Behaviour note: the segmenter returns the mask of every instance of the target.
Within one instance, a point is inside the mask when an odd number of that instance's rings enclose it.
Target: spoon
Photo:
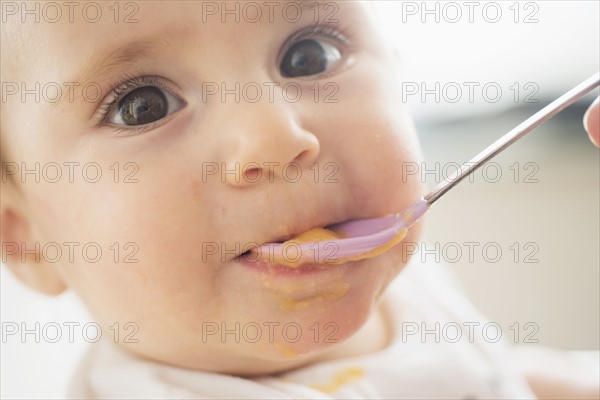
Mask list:
[[[439,198],[465,178],[505,149],[534,129],[550,119],[599,85],[600,81],[600,73],[596,73],[542,109],[494,142],[468,162],[464,163],[460,169],[440,183],[430,192],[417,201],[404,212],[383,217],[348,221],[308,231],[283,243],[267,243],[251,250],[255,260],[262,260],[295,268],[307,263],[330,264],[338,264],[377,256],[402,241],[408,230],[429,208]]]

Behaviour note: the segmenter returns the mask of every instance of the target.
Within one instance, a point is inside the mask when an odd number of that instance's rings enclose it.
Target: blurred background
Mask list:
[[[425,261],[434,261],[436,256],[458,274],[473,303],[492,321],[499,323],[505,336],[512,339],[520,331],[519,343],[530,333],[528,342],[570,350],[598,350],[600,346],[599,318],[600,314],[600,152],[589,142],[581,121],[587,107],[598,95],[598,89],[525,137],[438,201],[429,213],[425,238],[416,256]],[[599,1],[474,2],[470,9],[465,2],[395,2],[376,2],[386,35],[398,49],[405,101],[413,113],[423,148],[425,162],[417,168],[417,173],[430,189],[503,134],[580,82],[598,71],[600,62]]]
[[[600,300],[600,152],[589,143],[581,122],[585,109],[599,93],[596,91],[526,137],[499,156],[489,168],[476,172],[472,181],[465,181],[438,201],[427,217],[426,243],[418,243],[418,259],[444,262],[457,273],[473,303],[492,321],[499,323],[506,339],[570,350],[599,350]],[[505,132],[599,69],[599,1],[405,2],[376,2],[386,37],[399,52],[399,65],[406,102],[413,112],[426,160],[416,171],[430,188]],[[64,386],[86,345],[80,340],[51,344],[11,341],[1,344],[1,398],[62,398]],[[20,321],[31,327],[35,322],[76,321],[83,325],[92,320],[69,293],[57,298],[42,297],[19,285],[3,266],[1,270],[1,322]]]

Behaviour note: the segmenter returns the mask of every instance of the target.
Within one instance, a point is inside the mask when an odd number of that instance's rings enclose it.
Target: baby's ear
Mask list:
[[[45,261],[41,253],[41,246],[37,244],[31,232],[31,227],[26,215],[17,205],[25,202],[17,202],[21,194],[17,192],[13,182],[2,182],[0,186],[0,241],[2,248],[2,263],[6,264],[15,276],[28,286],[40,292],[50,295],[58,295],[67,288],[55,265]]]

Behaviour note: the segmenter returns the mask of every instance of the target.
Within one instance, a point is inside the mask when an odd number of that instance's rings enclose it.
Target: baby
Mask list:
[[[445,323],[484,320],[451,285],[444,283],[444,271],[436,266],[405,268],[409,257],[400,245],[376,257],[339,265],[311,264],[291,268],[252,257],[251,249],[265,243],[284,241],[309,230],[348,220],[380,216],[404,210],[423,194],[418,177],[402,177],[400,164],[420,162],[419,144],[410,117],[404,109],[392,54],[381,37],[369,2],[320,1],[260,2],[165,1],[149,2],[3,3],[1,158],[3,166],[1,217],[3,259],[14,274],[32,288],[54,296],[69,288],[77,293],[104,332],[120,331],[120,340],[95,343],[79,369],[69,395],[74,397],[235,398],[531,398],[550,395],[592,398],[599,395],[597,385],[582,386],[565,374],[562,383],[540,371],[524,374],[512,363],[503,344],[464,339],[456,343],[406,333],[423,321]],[[598,144],[598,106],[586,115],[588,131]],[[20,173],[37,165],[42,169],[44,180]],[[418,241],[420,225],[411,228],[405,241]],[[46,13],[39,21],[24,12],[24,7]],[[455,324],[466,336],[470,326]],[[60,251],[62,262],[51,262]]]

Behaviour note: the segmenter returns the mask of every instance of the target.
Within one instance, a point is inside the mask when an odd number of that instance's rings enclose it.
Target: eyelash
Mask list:
[[[281,51],[282,56],[286,54],[288,50],[296,44],[307,38],[314,36],[323,36],[336,41],[344,45],[349,46],[352,41],[347,28],[339,28],[335,26],[315,23],[302,30],[294,35],[290,39]]]
[[[111,94],[111,100],[102,104],[99,109],[98,126],[103,126],[109,124],[108,119],[115,107],[121,100],[136,89],[147,86],[156,86],[176,97],[185,103],[185,102],[181,97],[176,94],[156,76],[145,75],[141,72],[140,75],[134,76],[123,76],[119,79],[119,83],[111,87],[109,91]],[[147,125],[143,125],[137,128],[127,128],[121,130],[142,129],[147,129],[152,127],[155,123],[152,123]],[[122,129],[118,127],[114,128],[118,130]],[[156,121],[156,123],[161,122],[162,121]]]
[[[136,89],[147,86],[156,86],[168,92],[185,103],[185,101],[171,90],[155,76],[151,76],[141,73],[137,76],[123,76],[119,79],[119,83],[111,87],[112,99],[102,104],[98,111],[99,114],[97,127],[110,125],[107,120],[113,111],[114,107],[126,96]],[[323,36],[334,40],[344,45],[350,45],[352,39],[348,34],[347,29],[340,29],[334,26],[315,23],[303,29],[290,38],[280,53],[285,55],[291,47],[305,39],[314,36]],[[168,116],[160,120],[153,123],[135,128],[126,128],[118,126],[113,127],[116,133],[136,131],[141,132],[152,128],[169,117]]]

